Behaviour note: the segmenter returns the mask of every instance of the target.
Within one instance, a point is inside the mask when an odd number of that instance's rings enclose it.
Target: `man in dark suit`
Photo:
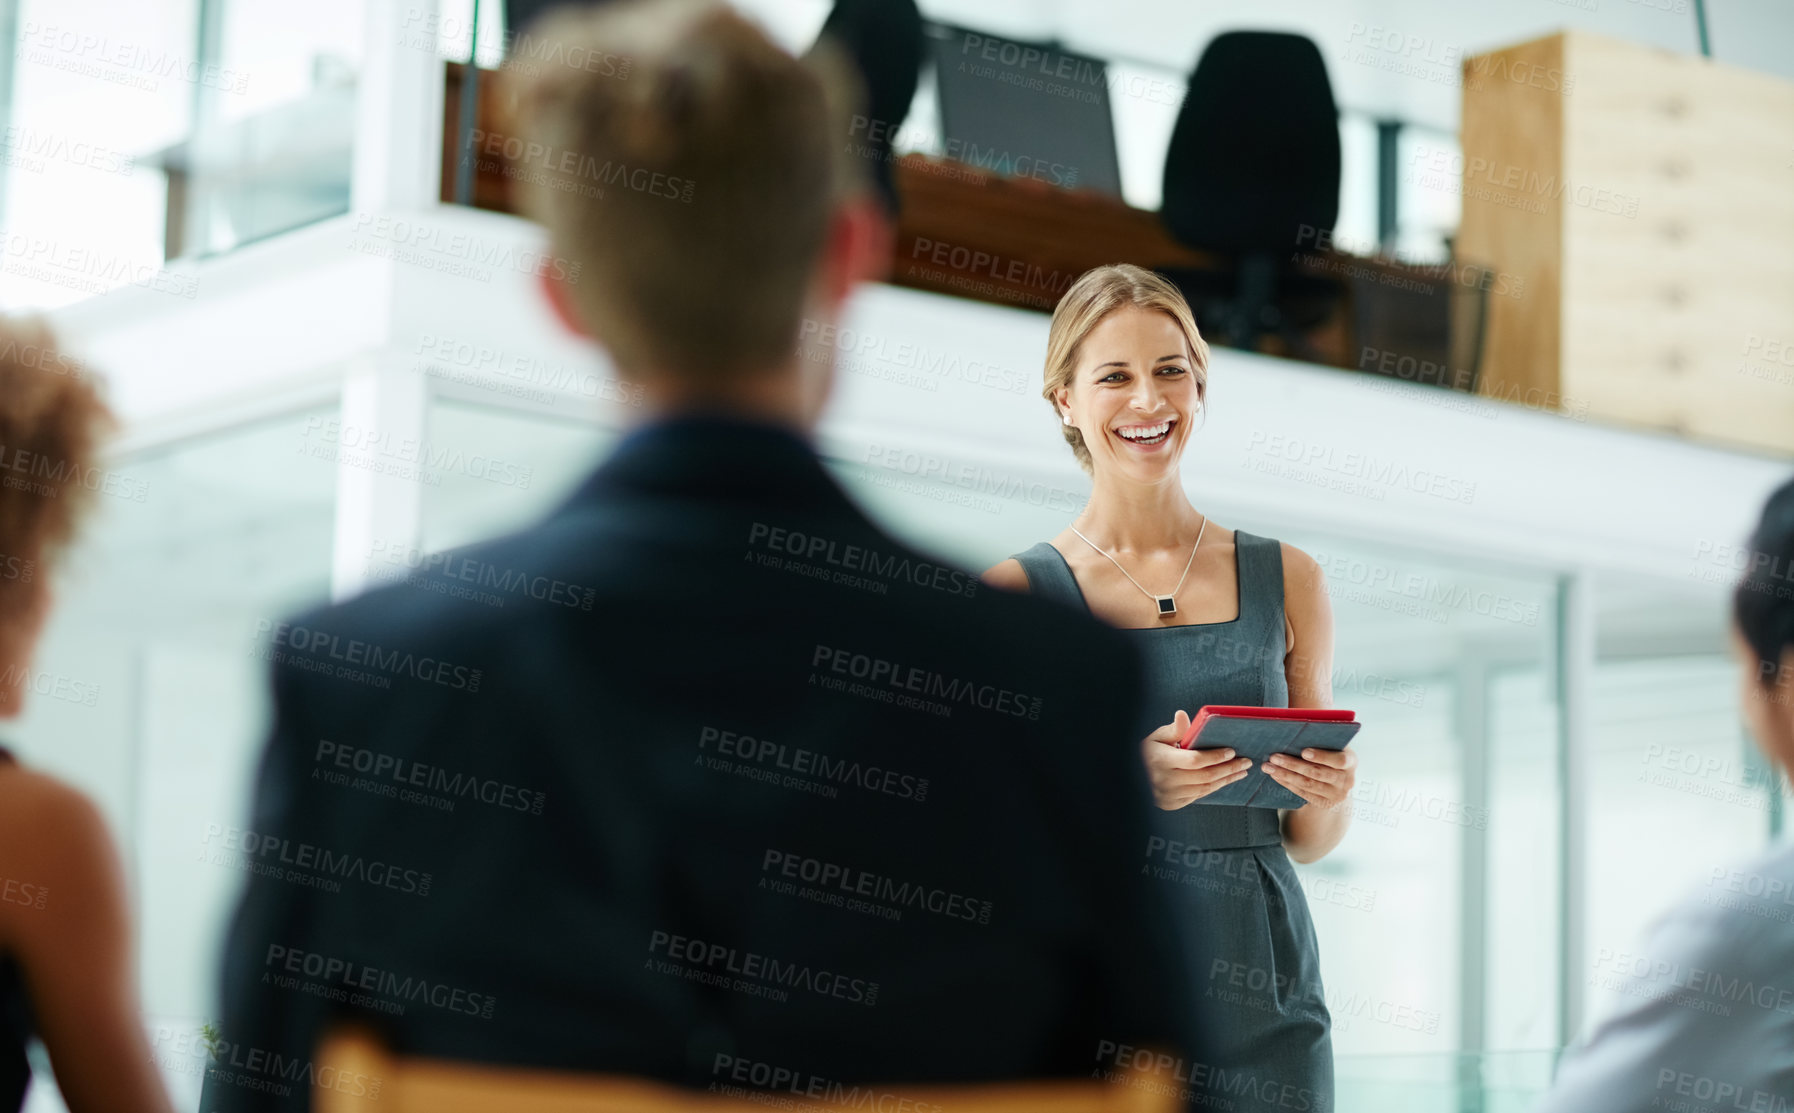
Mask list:
[[[885,242],[876,205],[847,178],[829,117],[843,110],[818,62],[796,62],[723,5],[645,0],[552,21],[537,33],[569,59],[609,53],[627,67],[541,63],[518,89],[525,137],[558,153],[525,201],[566,267],[545,268],[544,290],[561,318],[600,339],[651,415],[561,507],[532,529],[448,554],[411,578],[265,630],[277,710],[249,825],[209,839],[251,877],[228,941],[220,1067],[234,1072],[215,1108],[300,1107],[307,1083],[367,1090],[379,1081],[330,1073],[310,1059],[322,1032],[345,1019],[371,1023],[399,1053],[641,1075],[704,1089],[764,1089],[833,1101],[865,1084],[1089,1076],[1156,1046],[1167,1085],[1198,1069],[1182,954],[1146,874],[1149,800],[1130,723],[1142,676],[1122,635],[1040,601],[998,592],[885,534],[848,501],[808,443],[833,369],[797,353],[800,334],[830,324]],[[574,188],[587,163],[629,167],[590,197]]]

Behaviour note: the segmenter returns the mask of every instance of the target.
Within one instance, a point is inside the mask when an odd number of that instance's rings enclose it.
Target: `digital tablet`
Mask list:
[[[1254,762],[1245,777],[1195,801],[1199,804],[1246,806],[1289,809],[1300,808],[1308,802],[1264,773],[1263,762],[1277,752],[1298,757],[1304,749],[1342,750],[1362,727],[1352,710],[1209,705],[1201,708],[1179,745],[1185,749],[1231,749]]]

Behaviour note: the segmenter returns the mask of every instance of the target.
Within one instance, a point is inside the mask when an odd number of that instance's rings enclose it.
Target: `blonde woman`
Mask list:
[[[1199,804],[1199,799],[1246,776],[1252,762],[1224,750],[1180,750],[1193,711],[1206,704],[1325,708],[1331,704],[1332,619],[1321,573],[1314,559],[1292,546],[1213,523],[1190,503],[1180,471],[1181,452],[1200,424],[1206,397],[1208,350],[1182,297],[1168,281],[1138,267],[1118,264],[1089,271],[1066,291],[1051,321],[1043,394],[1057,412],[1063,435],[1094,484],[1087,506],[1063,533],[989,569],[986,583],[1056,599],[1131,633],[1149,678],[1140,722],[1159,725],[1141,743],[1164,830],[1145,850],[1154,876],[1164,877],[1181,912],[1215,1069],[1192,1074],[1233,1098],[1234,1109],[1289,1109],[1290,1094],[1301,1094],[1311,1110],[1333,1109],[1330,1030],[1312,921],[1290,861],[1314,862],[1336,847],[1347,829],[1356,757],[1320,751],[1267,761],[1264,772],[1308,802],[1294,810]]]

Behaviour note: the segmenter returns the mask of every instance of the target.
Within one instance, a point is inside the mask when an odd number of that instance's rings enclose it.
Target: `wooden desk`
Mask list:
[[[893,177],[902,203],[888,281],[895,285],[1048,313],[1079,274],[1102,264],[1125,262],[1156,270],[1227,272],[1232,264],[1227,258],[1186,248],[1168,235],[1157,214],[1095,192],[1065,189],[1028,179],[1004,177],[961,163],[912,154],[896,159]],[[1296,274],[1337,282],[1342,294],[1327,318],[1301,335],[1301,350],[1290,350],[1274,335],[1261,340],[1258,351],[1469,390],[1473,354],[1453,351],[1453,341],[1477,334],[1461,322],[1471,304],[1470,270],[1454,265],[1419,267],[1292,244],[1291,266]],[[514,212],[501,159],[476,151],[472,201],[475,207]],[[448,63],[442,200],[453,201],[463,65]],[[483,71],[479,85],[475,138],[499,131],[496,82]]]
[[[1006,178],[965,164],[911,154],[896,160],[895,179],[901,203],[890,282],[899,285],[1050,312],[1065,289],[1089,268],[1107,263],[1130,262],[1153,269],[1168,267],[1208,270],[1225,269],[1225,259],[1188,250],[1169,238],[1156,215],[1094,192],[1068,190],[1023,178]]]
[[[1227,272],[1233,263],[1225,257],[1188,248],[1171,237],[1156,214],[1094,192],[1062,189],[1028,179],[1003,177],[965,165],[913,154],[898,158],[894,176],[902,203],[890,283],[1049,313],[1065,289],[1088,268],[1125,261],[1153,270]],[[1453,264],[1419,267],[1347,254],[1320,244],[1291,245],[1292,273],[1337,284],[1342,294],[1326,319],[1302,334],[1302,351],[1289,350],[1276,335],[1261,339],[1259,351],[1469,390],[1474,353],[1453,351],[1452,341],[1472,337],[1477,269]]]

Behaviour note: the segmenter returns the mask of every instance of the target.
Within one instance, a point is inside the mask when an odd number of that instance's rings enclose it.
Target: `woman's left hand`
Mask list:
[[[1356,753],[1348,749],[1337,751],[1306,749],[1299,758],[1274,753],[1262,763],[1263,770],[1279,783],[1309,803],[1331,808],[1346,802],[1355,784]]]

